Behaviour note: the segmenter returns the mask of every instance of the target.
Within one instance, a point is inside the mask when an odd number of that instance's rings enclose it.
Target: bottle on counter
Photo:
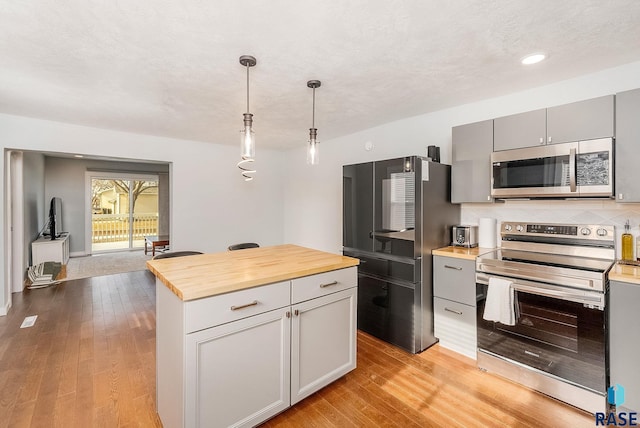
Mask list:
[[[621,256],[622,260],[630,261],[634,261],[633,254],[634,249],[633,240],[633,236],[630,232],[629,220],[626,220],[624,232],[621,237],[621,244],[622,252]]]
[[[640,262],[640,234],[636,239],[636,261]]]

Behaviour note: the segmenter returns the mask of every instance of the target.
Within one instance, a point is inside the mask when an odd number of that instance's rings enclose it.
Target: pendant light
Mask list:
[[[243,115],[244,128],[241,132],[241,159],[237,166],[242,171],[242,175],[246,181],[251,181],[256,170],[252,169],[250,165],[255,159],[255,136],[252,128],[253,116],[249,111],[249,69],[257,64],[256,58],[249,55],[242,55],[239,59],[240,64],[246,67],[247,73],[247,107],[246,111]]]
[[[317,165],[319,162],[319,150],[317,138],[317,130],[315,127],[315,89],[321,86],[321,82],[318,80],[311,80],[307,82],[307,86],[313,90],[313,97],[312,120],[312,126],[309,130],[309,142],[307,154],[307,163],[313,165]]]

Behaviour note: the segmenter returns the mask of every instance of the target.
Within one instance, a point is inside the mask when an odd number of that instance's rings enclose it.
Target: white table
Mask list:
[[[67,264],[69,259],[69,233],[62,233],[61,236],[52,241],[50,237],[40,237],[36,240],[32,242],[32,264],[34,266],[43,262],[59,262],[63,264]]]

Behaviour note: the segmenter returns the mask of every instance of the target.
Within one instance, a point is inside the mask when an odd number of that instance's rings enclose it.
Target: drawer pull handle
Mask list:
[[[448,265],[444,265],[445,268],[457,270],[462,270],[462,268],[460,267],[452,266]]]
[[[456,314],[458,315],[462,315],[464,314],[460,311],[459,311],[445,307],[445,311],[451,312]]]
[[[325,288],[330,286],[337,285],[338,283],[338,281],[332,281],[332,282],[324,284],[320,284],[320,288]]]
[[[229,308],[231,309],[229,310],[234,311],[242,309],[249,307],[258,305],[258,301],[256,300],[255,300],[252,302],[247,304],[236,306],[234,305]]]

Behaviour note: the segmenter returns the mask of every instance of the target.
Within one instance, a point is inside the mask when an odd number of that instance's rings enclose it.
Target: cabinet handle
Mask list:
[[[336,281],[332,281],[332,282],[324,284],[320,284],[320,288],[325,288],[331,286],[336,285],[339,283]]]
[[[234,311],[242,309],[249,307],[258,305],[258,301],[256,300],[255,300],[252,302],[247,304],[236,306],[234,305],[229,308],[231,309],[229,310]]]
[[[446,265],[444,267],[449,269],[458,270],[463,270],[461,269],[463,268],[454,266]]]
[[[463,313],[460,311],[459,311],[445,307],[445,311],[454,313],[458,315],[462,315]]]
[[[289,318],[291,317],[291,312],[289,311],[286,312],[286,317]]]
[[[295,310],[294,311],[294,315],[298,316],[299,314],[299,310],[297,309]]]

